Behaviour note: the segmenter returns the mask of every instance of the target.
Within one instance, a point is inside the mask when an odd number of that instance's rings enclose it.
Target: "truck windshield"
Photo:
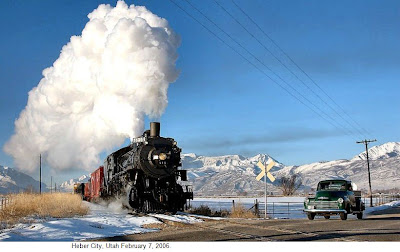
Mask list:
[[[317,190],[336,190],[334,191],[341,190],[346,190],[346,184],[345,182],[335,181],[337,182],[331,181],[327,181],[329,182],[320,182],[318,186]]]

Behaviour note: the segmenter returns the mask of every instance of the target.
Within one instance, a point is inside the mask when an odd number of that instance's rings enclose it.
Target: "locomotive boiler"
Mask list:
[[[103,199],[117,198],[122,199],[126,206],[137,212],[147,213],[152,212],[174,212],[183,210],[187,200],[193,199],[193,194],[188,185],[184,187],[178,183],[179,180],[184,181],[188,180],[186,170],[178,169],[181,165],[181,149],[177,146],[177,142],[172,138],[160,137],[160,123],[156,122],[150,122],[150,130],[145,131],[142,136],[133,139],[130,145],[120,149],[109,155],[105,160],[104,165],[91,174],[90,182],[80,188],[84,198],[93,201],[100,198]]]

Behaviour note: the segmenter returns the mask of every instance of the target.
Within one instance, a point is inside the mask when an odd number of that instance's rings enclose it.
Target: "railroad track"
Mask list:
[[[285,228],[274,226],[261,226],[256,223],[250,224],[242,223],[233,219],[228,219],[216,226],[215,223],[209,224],[207,222],[203,223],[184,223],[177,221],[172,220],[166,217],[164,218],[161,216],[156,216],[160,221],[168,225],[175,225],[174,222],[179,222],[179,224],[183,229],[186,225],[189,228],[201,230],[207,230],[216,232],[225,235],[236,237],[240,240],[242,239],[260,241],[283,241],[261,235],[257,235],[245,230],[254,230],[261,231],[259,230],[272,231],[284,235],[299,235],[302,237],[317,237],[321,235],[317,233],[310,231],[307,232],[295,230],[289,228]],[[332,240],[339,241],[357,241],[349,238],[336,237],[332,237]],[[240,228],[240,231],[234,231],[230,229]],[[201,219],[201,217],[197,216],[195,217]]]
[[[261,226],[257,226],[258,229],[262,229],[271,231],[275,231],[287,234],[298,235],[300,235],[308,237],[317,237],[321,235],[315,232],[310,232],[312,231],[307,232],[295,230],[273,226],[267,226],[269,227]],[[233,220],[229,222],[231,222],[237,224],[235,225],[240,225],[246,227],[253,227],[257,225],[252,224],[245,224],[237,222]],[[340,241],[357,241],[352,239],[347,238],[333,238],[333,240]]]
[[[257,240],[262,241],[274,241],[271,239],[260,236],[246,233],[242,232],[234,231],[207,225],[203,225],[200,223],[183,223],[178,221],[174,221],[168,218],[164,218],[159,216],[155,217],[162,222],[166,224],[170,224],[172,222],[179,222],[181,226],[182,225],[188,225],[188,226],[200,229],[214,231],[220,233],[234,236],[240,238]],[[196,216],[196,218],[202,219],[201,218],[201,217]]]

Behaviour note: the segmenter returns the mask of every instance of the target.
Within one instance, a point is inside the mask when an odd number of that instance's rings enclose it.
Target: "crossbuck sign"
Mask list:
[[[273,183],[275,180],[274,176],[268,171],[276,164],[272,159],[271,162],[265,167],[262,162],[259,161],[257,164],[258,167],[262,169],[261,170],[260,174],[255,178],[259,181],[260,180],[264,177],[264,181],[265,185],[265,208],[264,217],[266,220],[267,216],[267,184],[266,177]],[[267,175],[266,176],[265,178],[264,176]]]
[[[271,161],[267,166],[265,170],[265,166],[259,161],[257,164],[258,167],[261,168],[261,172],[260,173],[256,178],[258,181],[262,179],[264,177],[265,173],[266,175],[271,182],[273,182],[275,181],[275,177],[268,171],[276,164],[275,162],[271,160]]]

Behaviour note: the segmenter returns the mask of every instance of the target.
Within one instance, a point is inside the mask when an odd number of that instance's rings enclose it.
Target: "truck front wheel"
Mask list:
[[[315,213],[307,213],[307,216],[309,220],[313,220],[315,217]]]

